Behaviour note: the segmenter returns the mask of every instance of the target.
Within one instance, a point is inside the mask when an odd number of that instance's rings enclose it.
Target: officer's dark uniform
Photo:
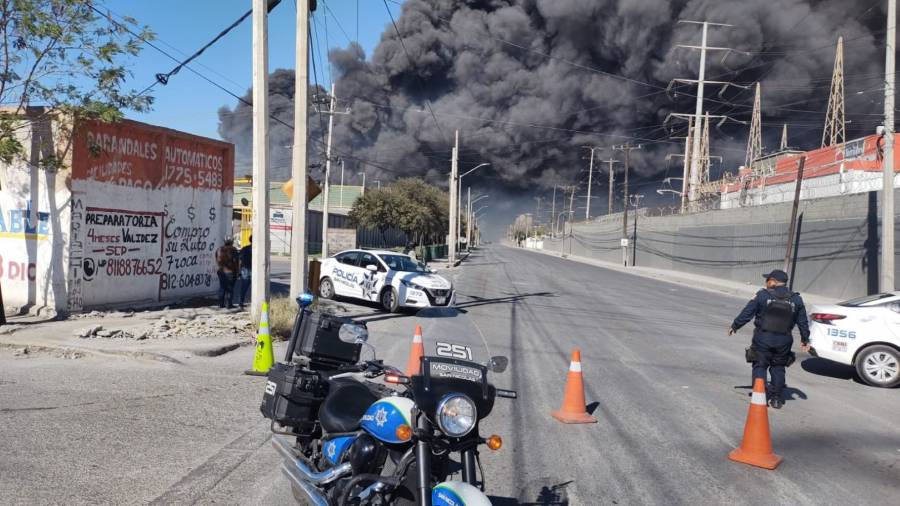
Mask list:
[[[792,293],[784,286],[779,286],[772,289],[762,289],[748,303],[734,321],[731,329],[736,331],[753,319],[755,327],[751,346],[756,352],[757,358],[753,364],[752,377],[766,380],[767,370],[771,373],[772,387],[770,394],[772,398],[781,401],[782,391],[785,385],[785,369],[793,343],[791,332],[795,324],[799,329],[802,343],[808,344],[810,333],[806,310],[802,299],[798,293]],[[762,330],[763,316],[771,299],[788,297],[794,308],[794,320],[787,334],[772,333]],[[763,275],[767,278],[773,278],[781,282],[787,282],[787,274],[779,270]]]

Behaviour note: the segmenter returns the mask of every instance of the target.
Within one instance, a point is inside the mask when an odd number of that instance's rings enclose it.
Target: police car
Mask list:
[[[893,387],[900,384],[900,291],[862,297],[832,305],[814,305],[809,312],[812,353],[819,357],[855,367],[858,374],[866,383],[879,387]]]
[[[336,296],[366,300],[380,303],[386,311],[395,312],[402,307],[421,308],[435,306],[447,306],[452,304],[454,297],[452,285],[448,280],[436,274],[434,270],[404,254],[387,251],[359,250],[346,250],[323,260],[320,268],[319,293],[322,298],[330,299]]]

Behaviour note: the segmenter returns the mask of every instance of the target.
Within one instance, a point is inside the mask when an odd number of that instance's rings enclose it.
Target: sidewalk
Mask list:
[[[751,298],[763,287],[763,281],[761,276],[758,284],[741,283],[703,275],[645,267],[625,267],[620,264],[578,256],[558,253],[541,249],[519,248],[508,242],[502,242],[503,246],[556,257],[639,276],[691,287],[697,289],[743,298]],[[806,293],[802,293],[805,304],[827,304],[835,302],[832,298]]]
[[[71,354],[88,354],[106,356],[119,356],[137,359],[177,363],[192,357],[214,357],[254,343],[252,326],[246,313],[206,308],[187,308],[131,313],[114,312],[79,315],[63,320],[24,322],[0,327],[0,347],[27,349],[31,351],[56,351]]]

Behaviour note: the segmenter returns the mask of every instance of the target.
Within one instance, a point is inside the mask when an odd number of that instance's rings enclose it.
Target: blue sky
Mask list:
[[[119,16],[130,16],[150,27],[157,37],[155,44],[176,58],[182,59],[201,47],[250,8],[250,0],[105,0],[99,7]],[[154,110],[146,114],[129,113],[128,118],[219,139],[217,109],[223,105],[233,106],[237,100],[185,69],[171,78],[167,86],[158,85],[150,92],[155,98]],[[310,25],[315,43],[316,34],[322,50],[314,53],[320,83],[331,84],[325,47],[346,47],[351,39],[358,38],[368,57],[390,22],[383,0],[319,0],[319,6]],[[251,22],[250,17],[195,60],[191,67],[240,96],[250,88],[252,73]],[[284,0],[273,11],[269,19],[269,69],[295,68],[295,4],[293,0]],[[131,66],[134,77],[127,83],[131,89],[142,90],[154,82],[154,74],[169,72],[177,63],[152,47],[145,46],[139,57]],[[386,2],[396,19],[400,13],[400,3],[393,0]]]

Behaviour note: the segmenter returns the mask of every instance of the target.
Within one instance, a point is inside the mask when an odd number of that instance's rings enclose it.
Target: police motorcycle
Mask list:
[[[426,337],[420,372],[409,377],[375,357],[375,348],[367,343],[368,333],[364,323],[306,309],[312,298],[305,295],[297,299],[301,306],[284,363],[277,363],[270,371],[261,410],[272,421],[273,445],[284,459],[282,470],[290,482],[294,496],[299,502],[319,506],[413,505],[418,506],[482,506],[491,504],[484,493],[485,479],[479,456],[480,445],[499,451],[503,440],[496,435],[485,438],[479,433],[479,422],[490,414],[496,397],[517,398],[517,392],[495,388],[489,381],[488,372],[502,373],[508,364],[507,357],[491,357],[484,337],[463,311],[451,307],[425,308],[415,316]],[[359,361],[362,346],[371,348],[373,359]]]

